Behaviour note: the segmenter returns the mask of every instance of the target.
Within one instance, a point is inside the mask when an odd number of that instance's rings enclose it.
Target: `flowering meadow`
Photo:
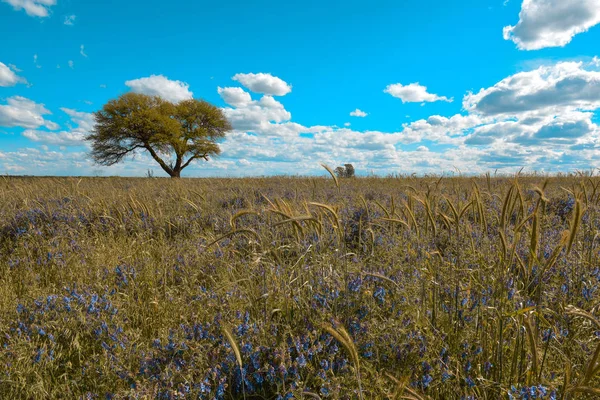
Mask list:
[[[300,178],[289,177],[232,179],[22,178],[0,177],[0,399],[548,399],[600,399],[600,177],[580,174],[548,178],[541,176],[480,177]]]

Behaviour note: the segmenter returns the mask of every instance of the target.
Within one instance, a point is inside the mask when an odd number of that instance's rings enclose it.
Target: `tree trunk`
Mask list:
[[[181,176],[181,170],[179,169],[177,170],[172,170],[172,172],[170,174],[171,178],[180,178]]]

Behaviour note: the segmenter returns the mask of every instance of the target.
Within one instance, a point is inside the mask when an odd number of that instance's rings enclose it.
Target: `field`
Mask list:
[[[21,399],[83,398],[88,399],[158,398],[245,399],[600,399],[600,177],[582,175],[547,178],[541,176],[425,178],[293,178],[236,179],[0,178],[0,398]]]

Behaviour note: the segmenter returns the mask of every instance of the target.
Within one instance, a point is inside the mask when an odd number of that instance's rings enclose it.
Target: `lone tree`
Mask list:
[[[351,178],[355,176],[355,170],[352,164],[345,164],[344,167],[337,167],[335,170],[336,175],[340,178]]]
[[[147,151],[163,170],[173,178],[179,178],[182,170],[198,159],[208,160],[209,156],[221,154],[217,140],[224,138],[227,131],[231,130],[231,126],[222,111],[217,107],[205,101],[193,99],[182,101],[176,104],[167,101],[159,97],[133,93],[127,93],[114,100],[109,101],[100,111],[94,113],[95,123],[94,131],[85,138],[92,143],[91,155],[96,163],[107,166],[121,162],[127,155],[134,155],[136,151]]]

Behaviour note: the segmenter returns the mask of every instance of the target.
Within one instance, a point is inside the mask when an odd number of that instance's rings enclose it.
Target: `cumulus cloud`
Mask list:
[[[274,96],[283,96],[291,92],[292,88],[290,85],[281,79],[268,73],[260,73],[256,74],[252,73],[237,73],[232,79],[238,82],[251,91],[257,93]]]
[[[434,115],[427,118],[404,124],[401,139],[401,143],[418,143],[424,140],[433,141],[445,144],[460,143],[465,132],[466,131],[485,124],[486,120],[476,115],[465,115],[457,114],[450,117],[446,117],[438,115]]]
[[[61,108],[62,111],[66,113],[77,126],[77,129],[85,133],[90,133],[92,130],[95,123],[94,114],[92,113],[83,112],[72,109],[66,108]]]
[[[193,93],[189,90],[189,86],[187,83],[175,80],[171,80],[162,75],[151,75],[151,76],[133,80],[126,81],[125,85],[129,87],[132,92],[155,96],[159,96],[168,101],[177,102],[193,98]]]
[[[600,22],[600,0],[523,0],[518,23],[514,26],[506,26],[503,31],[504,39],[513,41],[520,50],[535,50],[550,47],[562,47],[570,43],[574,36],[586,31]]]
[[[82,56],[87,58],[88,57],[86,53],[85,52],[85,48],[83,44],[80,47],[80,53]]]
[[[357,108],[357,109],[351,112],[350,115],[350,116],[359,117],[365,117],[369,114],[365,112]]]
[[[598,143],[600,135],[600,127],[594,123],[594,112],[600,108],[600,75],[594,61],[589,63],[579,62],[562,62],[509,76],[491,87],[482,89],[477,94],[469,93],[463,98],[463,108],[471,114],[481,119],[483,123],[466,132],[464,145],[501,149],[516,146],[546,155],[535,158],[528,158],[529,162],[536,162],[542,165],[556,159],[576,161],[578,157],[561,157],[585,144]],[[486,158],[498,162],[503,158]]]
[[[67,108],[60,108],[71,118],[71,122],[76,125],[73,129],[56,132],[50,132],[41,130],[29,129],[24,131],[22,135],[32,141],[46,145],[65,146],[81,146],[85,144],[84,139],[92,130],[94,125],[94,118],[92,113],[82,112]]]
[[[34,129],[45,125],[48,129],[57,129],[58,125],[50,121],[45,120],[43,116],[44,115],[52,114],[45,107],[43,104],[39,104],[29,99],[19,96],[14,96],[7,99],[7,104],[4,105],[0,104],[0,126],[9,127],[17,127],[30,128]]]
[[[404,143],[418,143],[424,140],[446,145],[453,146],[442,153],[446,158],[461,154],[466,157],[458,165],[462,165],[470,172],[500,168],[506,171],[524,166],[539,170],[552,171],[565,171],[597,165],[593,160],[600,155],[600,128],[594,121],[594,111],[600,109],[599,74],[594,60],[588,63],[580,62],[558,63],[510,76],[490,87],[482,89],[477,94],[469,93],[463,98],[463,107],[467,115],[458,114],[450,118],[434,116],[404,125],[400,141]]]
[[[45,120],[44,126],[48,129],[53,130],[58,130],[60,127],[60,125],[56,123],[51,121]]]
[[[540,67],[536,70],[518,73],[504,79],[493,86],[479,91],[475,94],[469,93],[463,98],[463,107],[468,111],[482,115],[519,114],[526,112],[537,111],[547,114],[554,114],[559,111],[575,109],[595,109],[600,108],[600,73],[582,62],[561,62],[554,65]]]
[[[23,136],[32,141],[48,145],[69,146],[82,146],[85,137],[84,133],[72,131],[68,131],[52,132],[28,129],[23,132]]]
[[[535,137],[541,139],[567,139],[580,138],[593,131],[597,127],[590,120],[570,121],[562,121],[558,120],[542,127],[536,132]]]
[[[427,87],[421,85],[418,83],[412,83],[408,85],[403,85],[399,83],[395,84],[391,84],[387,86],[384,92],[402,100],[403,103],[412,102],[434,102],[439,101],[452,102],[454,98],[449,98],[444,96],[440,96],[433,94],[427,92]]]
[[[533,169],[549,171],[562,171],[596,165],[600,166],[600,162],[593,162],[595,156],[600,161],[600,128],[594,123],[594,110],[600,107],[596,100],[596,81],[597,67],[594,61],[587,63],[558,63],[509,77],[475,94],[469,92],[463,99],[464,113],[448,116],[434,115],[427,118],[404,124],[399,132],[359,131],[329,126],[304,126],[292,121],[290,113],[270,96],[259,100],[253,100],[251,94],[240,88],[218,88],[219,93],[228,105],[225,111],[236,129],[223,144],[222,160],[232,173],[248,173],[248,168],[239,171],[236,160],[243,159],[250,163],[252,173],[319,173],[319,161],[337,166],[350,161],[360,172],[372,171],[384,174],[392,172],[440,173],[458,169],[474,173],[497,169],[502,172],[512,172],[526,166]],[[415,150],[403,150],[409,146],[417,145]]]
[[[9,152],[0,153],[0,171],[7,172],[13,174],[58,175],[73,175],[74,171],[79,175],[94,175],[94,167],[87,153],[82,151],[51,151],[42,145],[37,148],[24,148]],[[118,166],[126,171],[130,166],[122,166]]]
[[[481,126],[473,130],[473,133],[468,136],[465,141],[465,144],[476,146],[485,146],[490,145],[500,139],[507,140],[512,137],[521,137],[532,133],[534,129],[520,124],[516,121],[500,121]]]
[[[224,88],[218,87],[218,93],[226,103],[234,107],[243,107],[251,103],[252,101],[251,95],[249,93],[238,87],[228,87]]]
[[[400,133],[390,134],[376,131],[358,132],[350,129],[325,126],[315,126],[307,127],[291,121],[291,114],[276,100],[271,96],[264,96],[259,100],[252,100],[250,94],[239,88],[218,88],[220,95],[231,107],[224,109],[235,130],[229,134],[222,146],[223,153],[221,158],[222,162],[232,162],[227,166],[232,171],[248,173],[248,168],[236,170],[239,166],[236,160],[243,159],[252,164],[252,174],[287,173],[322,173],[319,162],[326,162],[333,165],[346,162],[352,162],[357,166],[366,164],[374,168],[381,168],[385,165],[393,169],[399,159],[395,145],[402,138]]]
[[[25,10],[28,16],[43,17],[47,17],[49,14],[49,7],[56,5],[56,0],[2,0],[2,2],[8,3],[16,10]]]
[[[251,95],[247,92],[240,88],[231,87],[223,88],[219,87],[218,92],[225,102],[231,106],[223,109],[225,114],[231,123],[234,129],[247,131],[264,130],[272,123],[281,123],[291,120],[291,114],[285,109],[283,105],[271,96],[267,95],[263,96],[260,100],[252,100]]]
[[[18,76],[15,72],[19,72],[16,67],[12,66],[13,65],[8,66],[1,62],[0,63],[0,87],[7,87],[14,86],[19,83],[28,83],[24,78]]]

